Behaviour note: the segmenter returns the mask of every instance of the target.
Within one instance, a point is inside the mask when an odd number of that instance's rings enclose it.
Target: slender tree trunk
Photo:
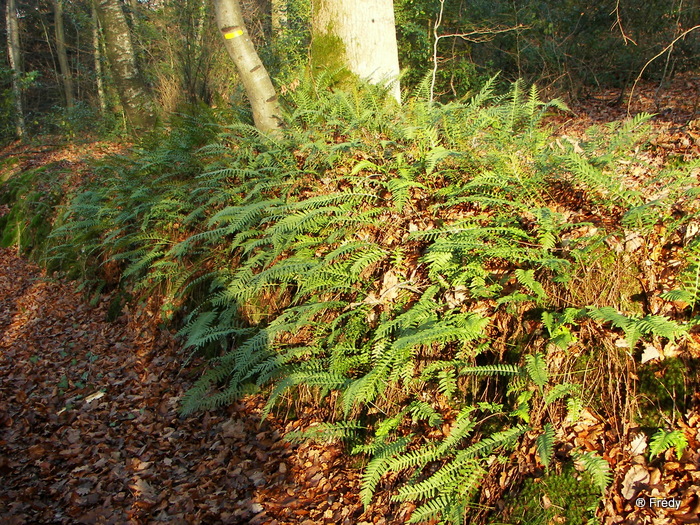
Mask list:
[[[125,14],[120,0],[97,0],[96,7],[105,41],[106,53],[114,81],[116,87],[129,124],[133,129],[144,129],[151,128],[155,123],[156,118],[153,100],[141,76],[137,65],[136,56]]]
[[[22,72],[21,63],[21,53],[16,0],[7,0],[6,9],[6,22],[7,34],[8,54],[9,62],[13,77],[12,82],[12,86],[16,115],[16,135],[21,138],[24,134],[25,130],[25,124],[23,112],[22,96],[22,92],[20,84],[20,76]]]
[[[391,94],[400,102],[398,49],[396,38],[393,0],[312,0],[312,35],[311,56],[313,68],[327,68],[333,70],[343,67],[363,79],[375,84],[391,85]]]
[[[184,95],[188,103],[194,103],[199,100],[207,100],[206,70],[207,66],[207,58],[204,46],[204,33],[207,14],[208,0],[191,0],[183,4],[178,5],[177,10],[187,9],[187,28],[182,37],[185,41],[174,54],[179,57],[179,64]]]
[[[288,22],[287,14],[288,4],[288,0],[271,0],[271,26],[273,38],[279,36],[281,32],[287,28]]]
[[[201,52],[203,41],[205,23],[207,16],[207,5],[206,0],[198,0],[198,5],[196,18],[195,37],[197,47]]]
[[[224,37],[227,50],[235,64],[246,91],[251,106],[256,127],[262,131],[272,131],[281,128],[280,110],[276,94],[268,73],[261,61],[254,47],[244,23],[240,5],[238,0],[214,0],[217,24]]]
[[[57,52],[60,70],[60,75],[64,91],[66,102],[66,107],[69,109],[73,108],[75,100],[72,75],[69,66],[66,48],[63,18],[63,0],[53,0],[55,36]]]
[[[93,2],[91,5],[91,16],[93,25],[92,30],[92,36],[94,63],[96,80],[97,95],[101,114],[105,115],[107,107],[104,86],[104,82],[102,64],[102,58],[100,38],[99,22],[96,9]]]

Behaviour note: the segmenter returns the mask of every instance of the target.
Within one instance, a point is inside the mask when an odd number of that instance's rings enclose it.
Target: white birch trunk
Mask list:
[[[288,21],[287,16],[287,0],[271,0],[271,26],[273,39],[277,37],[287,28]]]
[[[255,126],[262,131],[273,131],[281,128],[280,110],[275,90],[268,73],[261,61],[254,47],[244,23],[241,8],[238,0],[214,0],[217,24],[224,38],[226,48],[237,68],[240,78],[244,85],[252,109]]]
[[[99,21],[94,3],[91,3],[91,16],[93,25],[92,30],[92,34],[93,52],[95,72],[97,94],[100,111],[103,116],[106,113],[107,107],[104,85],[104,78],[102,64],[102,57],[100,36]]]
[[[129,124],[133,129],[144,129],[151,128],[155,123],[156,117],[152,99],[138,69],[134,47],[121,0],[97,0],[96,7],[105,41],[106,53],[117,90]]]

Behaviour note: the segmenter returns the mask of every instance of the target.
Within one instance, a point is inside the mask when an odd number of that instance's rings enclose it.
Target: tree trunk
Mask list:
[[[396,38],[393,0],[312,0],[312,36],[311,53],[312,67],[334,70],[344,68],[370,83],[389,85],[391,94],[400,102],[398,49]]]
[[[180,12],[186,9],[186,27],[183,31],[179,48],[174,54],[178,58],[184,95],[187,102],[192,103],[208,99],[206,76],[208,59],[204,45],[204,33],[208,4],[207,0],[192,0],[177,5],[176,9]]]
[[[97,0],[96,6],[105,42],[106,53],[116,88],[126,115],[129,126],[135,129],[146,129],[154,126],[156,119],[153,102],[139,71],[131,36],[123,8],[120,0]]]
[[[104,85],[101,48],[99,26],[99,22],[96,9],[94,3],[91,6],[91,15],[93,26],[93,32],[92,36],[94,63],[97,94],[100,112],[103,116],[106,112],[107,106]]]
[[[254,47],[244,23],[240,5],[238,0],[214,0],[217,24],[224,37],[226,49],[234,62],[245,88],[252,109],[255,126],[262,131],[272,131],[281,128],[280,110],[276,94],[268,73],[261,61]]]
[[[74,94],[72,76],[69,66],[66,48],[63,18],[63,0],[53,0],[55,36],[57,52],[60,70],[60,75],[64,91],[64,95],[66,100],[66,106],[69,110],[73,108],[75,99]]]
[[[273,39],[277,37],[287,28],[288,22],[287,16],[288,0],[271,0],[271,26]]]
[[[21,138],[24,134],[25,130],[25,123],[23,114],[22,93],[20,83],[20,76],[22,72],[21,65],[21,53],[16,0],[7,0],[6,9],[6,17],[7,39],[9,64],[12,71],[12,86],[16,115],[16,135]]]

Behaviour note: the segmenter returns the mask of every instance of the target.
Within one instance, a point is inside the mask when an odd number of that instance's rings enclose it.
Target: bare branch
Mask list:
[[[622,24],[620,12],[620,0],[617,0],[616,5],[614,11],[610,13],[616,15],[616,19],[611,28],[612,31],[615,27],[619,27],[625,45],[627,45],[628,41],[636,45],[638,44],[630,37],[625,33],[624,28]]]
[[[504,28],[487,28],[471,31],[467,33],[457,33],[441,35],[437,39],[450,38],[460,38],[466,41],[474,43],[481,43],[490,41],[498,34],[525,28],[528,26],[518,25],[517,26]]]
[[[700,25],[697,25],[685,31],[678,36],[669,44],[662,50],[657,54],[645,63],[635,80],[631,89],[628,102],[627,109],[627,114],[630,115],[630,110],[632,101],[632,97],[635,89],[644,72],[649,65],[655,60],[661,56],[674,46],[676,42],[680,40],[693,31],[700,28]]]
[[[473,43],[480,43],[487,42],[493,39],[496,35],[516,30],[522,29],[528,27],[521,24],[513,27],[500,27],[476,29],[465,33],[455,33],[439,35],[437,30],[441,27],[444,11],[444,6],[445,0],[440,0],[440,10],[434,25],[433,30],[434,41],[433,44],[433,68],[430,92],[430,104],[434,99],[434,91],[438,67],[438,45],[441,40],[447,38],[458,38]]]

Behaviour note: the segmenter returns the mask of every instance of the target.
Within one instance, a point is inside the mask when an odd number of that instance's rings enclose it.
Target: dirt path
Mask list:
[[[358,498],[359,472],[345,467],[338,447],[290,446],[280,435],[298,425],[270,417],[261,423],[262,398],[252,397],[231,407],[182,419],[177,414],[178,400],[198,372],[181,369],[184,356],[168,333],[151,328],[145,312],[140,319],[127,312],[114,323],[105,322],[109,297],[92,308],[70,283],[49,280],[36,268],[7,249],[0,249],[0,515],[5,525],[45,523],[208,523],[294,524],[385,522],[387,518],[364,516]]]

